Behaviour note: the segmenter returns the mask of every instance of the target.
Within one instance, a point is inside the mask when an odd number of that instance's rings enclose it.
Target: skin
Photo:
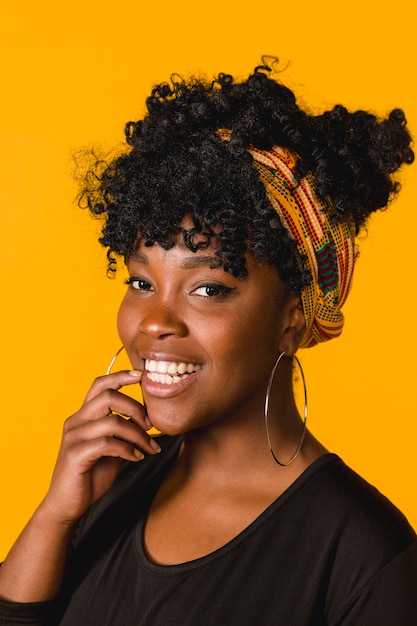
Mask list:
[[[296,462],[284,470],[273,461],[267,446],[263,422],[265,394],[270,374],[277,357],[283,350],[289,356],[295,353],[304,332],[305,324],[299,298],[287,294],[275,268],[247,254],[248,277],[242,281],[216,267],[215,247],[192,254],[180,241],[168,252],[157,245],[147,248],[142,245],[128,263],[131,283],[121,306],[118,320],[119,334],[135,367],[141,367],[145,359],[196,363],[201,368],[182,382],[168,386],[152,383],[145,371],[141,383],[146,409],[151,422],[162,432],[173,435],[184,434],[184,443],[180,457],[163,484],[152,505],[145,529],[145,548],[153,561],[163,564],[179,563],[200,557],[222,546],[247,526],[300,475],[303,470],[325,451],[309,434]],[[292,393],[292,359],[284,358],[273,387],[270,412],[275,452],[284,460],[290,459],[297,447],[301,433],[301,424]]]
[[[197,363],[201,369],[186,379],[187,385],[182,384],[166,386],[152,383],[145,371],[141,384],[150,421],[164,433],[173,435],[204,427],[223,429],[242,427],[262,405],[268,377],[279,352],[293,350],[294,339],[290,333],[298,335],[298,329],[293,324],[292,318],[302,326],[303,320],[297,298],[289,296],[283,304],[281,294],[283,289],[276,270],[269,265],[257,263],[252,256],[248,256],[249,279],[240,280],[224,272],[223,267],[211,268],[217,262],[213,250],[192,253],[181,242],[167,252],[157,245],[150,248],[141,247],[137,255],[127,263],[132,282],[120,308],[118,320],[119,334],[133,364],[139,369],[145,359]],[[227,394],[219,393],[227,384]]]
[[[171,250],[141,246],[127,264],[131,280],[118,317],[119,334],[135,369],[98,378],[93,384],[80,410],[66,421],[57,462],[48,493],[0,569],[0,597],[14,601],[26,602],[50,599],[59,592],[66,563],[66,551],[77,521],[113,484],[122,458],[136,463],[146,454],[158,454],[160,445],[145,432],[153,425],[166,434],[184,434],[184,442],[178,460],[161,486],[151,507],[145,530],[145,549],[155,562],[168,564],[182,562],[204,555],[223,545],[249,524],[300,475],[308,465],[326,451],[308,432],[300,456],[287,468],[280,468],[274,462],[267,447],[263,421],[263,405],[268,378],[278,354],[287,352],[274,381],[270,406],[270,422],[275,451],[284,461],[292,457],[301,435],[301,423],[292,394],[292,355],[297,350],[305,325],[299,297],[287,295],[275,268],[247,256],[248,277],[242,281],[216,266],[215,247],[192,254],[179,240]],[[153,382],[143,367],[146,359],[192,363],[199,369],[183,380],[170,386]],[[146,407],[119,392],[120,387],[141,382]]]

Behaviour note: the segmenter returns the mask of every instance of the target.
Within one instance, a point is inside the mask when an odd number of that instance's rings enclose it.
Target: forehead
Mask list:
[[[173,246],[166,249],[156,243],[150,246],[143,241],[140,242],[135,252],[130,255],[127,264],[138,264],[157,269],[168,268],[171,275],[174,271],[207,269],[219,272],[219,270],[227,276],[239,282],[245,282],[255,280],[268,283],[272,287],[277,286],[280,291],[283,285],[275,266],[255,258],[251,252],[247,251],[244,255],[247,271],[247,276],[240,278],[236,277],[225,271],[222,256],[218,254],[219,246],[216,239],[206,247],[192,251],[185,244],[182,236],[178,236]]]
[[[154,246],[140,248],[128,258],[128,262],[138,263],[144,265],[150,265],[155,261],[157,262],[159,258],[169,256],[171,259],[176,261],[181,269],[196,269],[202,267],[207,267],[211,269],[216,269],[222,266],[221,258],[215,255],[214,249],[211,254],[209,250],[192,252],[181,243],[177,243],[170,249],[166,250],[157,244],[152,245]]]
[[[149,242],[142,234],[140,230],[137,235],[135,250],[129,254],[127,260],[138,261],[142,263],[147,263],[150,250],[161,248],[166,251],[174,249],[179,253],[193,255],[194,260],[193,263],[200,266],[205,263],[204,258],[205,256],[208,262],[209,257],[216,268],[224,264],[221,254],[221,244],[218,235],[221,230],[220,226],[207,227],[204,223],[200,223],[190,216],[186,216],[181,222],[177,229],[176,233],[166,241],[157,241]],[[154,251],[151,256],[156,256]]]
[[[129,255],[128,261],[139,263],[145,265],[149,265],[154,262],[158,262],[164,258],[169,257],[172,262],[176,263],[184,269],[192,269],[200,267],[210,267],[214,269],[223,266],[222,257],[218,253],[220,246],[217,237],[213,237],[208,240],[206,236],[197,233],[194,241],[197,247],[191,249],[186,243],[186,239],[185,235],[187,231],[191,230],[192,222],[184,222],[183,229],[175,238],[171,246],[167,247],[155,242],[150,246],[145,240],[141,239],[135,251]],[[197,245],[202,243],[201,248]]]

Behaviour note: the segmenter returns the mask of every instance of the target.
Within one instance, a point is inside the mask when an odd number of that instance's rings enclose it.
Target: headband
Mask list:
[[[254,165],[265,188],[268,201],[277,214],[292,239],[296,241],[298,250],[304,258],[312,277],[310,284],[301,291],[301,298],[306,324],[306,329],[299,347],[310,347],[320,342],[326,341],[341,335],[344,319],[341,309],[350,291],[357,249],[355,245],[355,227],[353,221],[333,222],[330,218],[329,205],[319,199],[315,192],[312,176],[308,175],[297,181],[294,175],[296,156],[285,148],[275,146],[269,152],[252,147],[248,150],[254,160]],[[223,140],[230,140],[230,131],[222,130],[218,133]]]

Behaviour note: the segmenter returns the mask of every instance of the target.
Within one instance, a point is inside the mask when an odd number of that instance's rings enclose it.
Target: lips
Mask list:
[[[147,378],[152,382],[163,385],[171,385],[179,382],[187,378],[191,374],[195,373],[201,369],[201,365],[189,362],[180,362],[159,360],[145,359],[145,369],[147,373]]]

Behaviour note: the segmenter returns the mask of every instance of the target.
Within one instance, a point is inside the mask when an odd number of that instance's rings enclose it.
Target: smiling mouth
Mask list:
[[[201,369],[201,365],[193,363],[166,361],[160,361],[145,359],[145,371],[146,369],[148,379],[153,382],[165,385],[170,385],[178,382],[184,379],[191,374],[200,370]]]

